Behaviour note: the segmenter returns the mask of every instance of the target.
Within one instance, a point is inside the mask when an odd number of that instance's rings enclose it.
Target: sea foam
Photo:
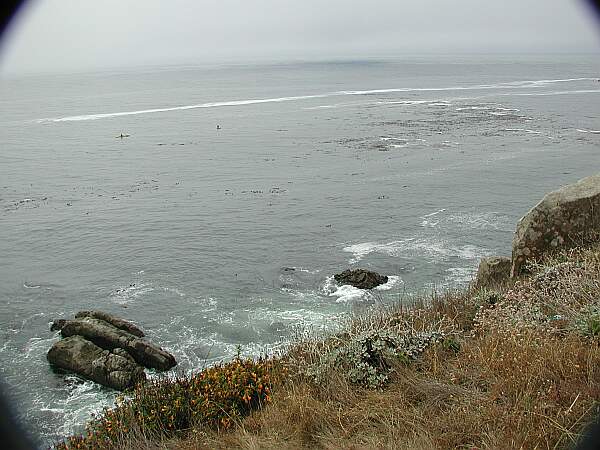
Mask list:
[[[585,81],[595,81],[595,78],[569,78],[567,79],[543,80],[528,80],[482,85],[410,88],[396,88],[340,91],[318,94],[310,94],[306,95],[256,99],[248,99],[201,103],[197,104],[127,111],[89,114],[39,119],[37,123],[83,121],[146,114],[161,113],[206,108],[229,107],[262,104],[299,101],[313,99],[341,96],[356,96],[408,92],[432,92],[507,89],[539,88],[551,83],[563,83]],[[587,92],[600,92],[600,90],[584,90],[580,91],[565,91],[562,93]],[[444,101],[436,100],[421,102],[440,105]],[[522,95],[536,95],[535,93],[526,93]],[[552,95],[541,93],[537,93],[537,95]],[[411,101],[415,103],[421,101]]]

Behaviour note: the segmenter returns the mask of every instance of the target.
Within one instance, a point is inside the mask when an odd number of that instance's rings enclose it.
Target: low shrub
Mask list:
[[[222,429],[228,428],[252,410],[259,408],[270,401],[273,381],[279,372],[277,363],[271,360],[243,360],[238,357],[231,362],[210,367],[193,376],[154,380],[139,385],[125,397],[120,397],[115,408],[105,410],[90,422],[84,434],[70,437],[55,447],[59,449],[77,449],[120,448],[127,442],[129,433],[141,432],[147,438],[168,437],[196,426],[205,426]]]
[[[389,376],[395,366],[399,364],[407,364],[418,357],[428,346],[442,339],[443,335],[439,332],[402,332],[392,329],[384,329],[382,330],[368,330],[351,337],[335,349],[323,355],[320,361],[310,366],[307,373],[316,383],[323,383],[332,370],[341,370],[342,374],[352,383],[365,386],[374,389],[380,389],[388,382]]]

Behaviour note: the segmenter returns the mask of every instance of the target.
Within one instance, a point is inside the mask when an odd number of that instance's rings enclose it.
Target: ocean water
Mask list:
[[[187,373],[236,354],[238,345],[246,356],[276,351],[300,329],[333,330],[342,318],[364,309],[405,299],[413,293],[458,287],[470,282],[481,256],[509,253],[515,222],[547,192],[598,171],[600,164],[600,64],[596,56],[510,56],[506,55],[250,65],[160,67],[87,74],[52,75],[5,79],[0,84],[0,302],[0,370],[25,424],[43,444],[80,428],[94,411],[112,403],[114,392],[73,376],[54,374],[44,356],[58,336],[48,330],[51,320],[91,308],[113,312],[141,324],[152,340],[174,353],[179,362],[178,371]],[[345,268],[366,267],[390,276],[390,282],[371,292],[336,285],[331,276]]]

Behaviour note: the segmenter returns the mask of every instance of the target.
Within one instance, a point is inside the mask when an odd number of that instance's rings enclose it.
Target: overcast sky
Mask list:
[[[598,52],[600,48],[600,25],[580,0],[213,0],[33,0],[18,16],[4,40],[0,55],[0,70],[5,73],[91,70],[126,66],[188,63],[193,64],[284,59],[335,59],[436,53],[527,52]]]

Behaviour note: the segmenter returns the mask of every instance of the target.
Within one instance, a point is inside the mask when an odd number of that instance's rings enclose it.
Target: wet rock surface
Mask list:
[[[80,336],[72,336],[57,342],[52,346],[47,355],[48,361],[57,368],[76,373],[99,384],[119,390],[124,390],[132,387],[146,378],[143,368],[135,363],[132,359],[123,355],[123,351],[116,351],[112,352],[103,349],[91,342]]]
[[[369,270],[361,269],[352,270],[348,269],[338,274],[334,274],[335,281],[341,284],[351,285],[360,289],[372,289],[388,282],[388,277]]]
[[[107,313],[99,311],[83,311],[76,313],[75,318],[80,318],[89,317],[99,319],[104,321],[108,323],[121,330],[125,331],[138,337],[144,337],[144,333],[141,329],[131,322],[127,321],[123,319]]]
[[[90,317],[84,317],[67,321],[61,330],[61,336],[66,337],[77,335],[84,337],[104,349],[112,350],[115,348],[121,348],[128,352],[135,360],[139,364],[145,367],[161,370],[168,370],[176,365],[175,357],[154,344],[146,340],[133,335],[114,326],[102,320]]]
[[[145,379],[144,367],[160,370],[168,370],[177,364],[174,356],[156,345],[143,338],[144,334],[140,328],[128,321],[100,311],[82,311],[76,314],[75,319],[57,319],[52,323],[51,330],[59,330],[63,339],[55,343],[47,354],[48,361],[55,367],[72,372],[96,382],[120,390],[126,389]]]

